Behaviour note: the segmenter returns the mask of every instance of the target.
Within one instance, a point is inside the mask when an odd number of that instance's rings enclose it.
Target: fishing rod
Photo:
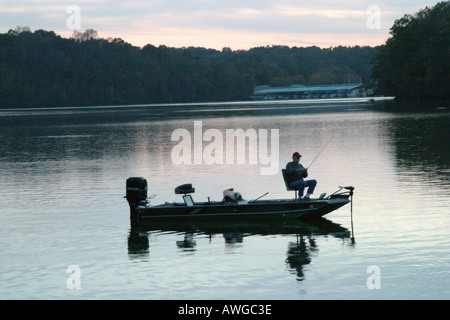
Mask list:
[[[266,192],[266,193],[257,198],[258,199],[248,201],[250,204],[250,202],[254,202],[258,200],[268,194],[270,193],[268,192]]]
[[[311,167],[311,166],[320,155],[331,141],[334,139],[334,136],[333,136],[322,149],[319,153],[313,160],[310,164],[306,169],[310,169],[308,168]]]

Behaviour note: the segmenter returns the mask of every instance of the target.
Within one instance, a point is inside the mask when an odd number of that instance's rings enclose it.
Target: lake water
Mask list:
[[[313,105],[296,102],[273,103],[135,106],[0,111],[0,299],[344,299],[450,299],[450,223],[449,110],[432,108],[428,113],[386,111],[382,102],[371,105],[361,102],[329,102]],[[331,140],[309,170],[310,177],[318,180],[315,196],[323,192],[330,194],[340,185],[354,185],[353,221],[355,242],[351,241],[350,206],[345,206],[314,223],[246,224],[184,224],[130,228],[128,203],[124,200],[126,179],[131,176],[143,176],[149,181],[149,194],[156,194],[151,203],[181,200],[173,191],[179,184],[192,183],[196,189],[193,200],[222,200],[222,190],[232,187],[249,200],[268,192],[266,199],[290,198],[295,194],[286,191],[280,172],[296,150],[303,155],[301,162],[307,167]],[[211,128],[225,135],[226,129],[267,129],[268,135],[276,129],[279,134],[277,159],[271,159],[276,174],[261,175],[261,168],[268,168],[259,157],[256,163],[238,163],[238,158],[247,156],[236,148],[237,158],[231,163],[217,164],[193,163],[198,149],[192,148],[192,164],[174,164],[172,151],[179,141],[170,141],[175,129],[185,129],[194,136],[194,121],[199,121],[202,133]],[[204,149],[211,142],[200,140]],[[243,152],[252,152],[248,143]]]

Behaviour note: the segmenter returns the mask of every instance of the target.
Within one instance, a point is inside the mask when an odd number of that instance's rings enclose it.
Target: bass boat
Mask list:
[[[151,204],[148,197],[148,188],[147,179],[140,177],[129,177],[126,182],[126,198],[130,207],[130,218],[132,222],[159,221],[165,219],[171,221],[177,221],[201,219],[210,219],[217,221],[222,219],[231,220],[269,219],[276,218],[308,219],[321,217],[351,202],[353,194],[354,187],[350,186],[342,187],[330,195],[322,194],[319,198],[303,199],[297,197],[297,191],[294,199],[275,199],[261,200],[267,193],[254,200],[244,200],[240,194],[232,189],[224,190],[222,201],[211,201],[208,196],[208,201],[202,202],[193,201],[192,194],[196,191],[191,184],[184,184],[175,188],[175,193],[182,196],[183,202],[168,202],[156,205]],[[293,190],[288,187],[285,179],[287,190]]]

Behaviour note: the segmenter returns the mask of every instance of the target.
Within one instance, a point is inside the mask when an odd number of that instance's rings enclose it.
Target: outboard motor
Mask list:
[[[130,205],[137,205],[141,202],[146,200],[147,198],[147,187],[148,187],[146,179],[141,177],[131,177],[127,179],[126,184],[126,197]]]
[[[126,198],[130,206],[130,218],[133,219],[135,218],[134,209],[141,203],[147,201],[147,193],[148,187],[146,179],[141,177],[129,177],[126,182]]]

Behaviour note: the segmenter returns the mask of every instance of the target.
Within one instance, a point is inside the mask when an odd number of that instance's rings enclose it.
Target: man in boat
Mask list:
[[[298,152],[294,152],[292,158],[293,156],[293,161],[288,163],[286,166],[286,176],[289,187],[293,189],[297,189],[300,197],[302,197],[304,192],[304,188],[308,187],[307,193],[303,199],[309,200],[311,193],[312,195],[317,184],[317,181],[313,179],[311,180],[304,180],[308,175],[307,168],[305,168],[299,163],[301,156]]]

